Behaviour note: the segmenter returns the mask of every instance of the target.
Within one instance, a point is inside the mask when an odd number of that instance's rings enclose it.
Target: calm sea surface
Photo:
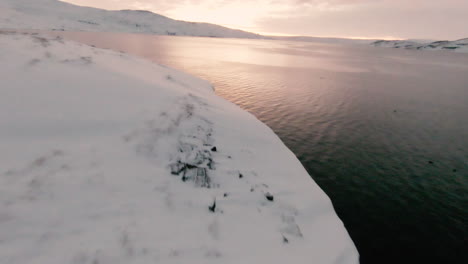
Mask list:
[[[449,52],[411,51],[369,47],[365,45],[347,45],[261,40],[220,39],[92,33],[59,33],[69,38],[100,47],[128,52],[179,69],[208,80],[214,84],[217,94],[239,105],[272,128],[297,156],[313,178],[331,198],[338,214],[345,224],[361,255],[361,263],[468,263],[468,55]]]

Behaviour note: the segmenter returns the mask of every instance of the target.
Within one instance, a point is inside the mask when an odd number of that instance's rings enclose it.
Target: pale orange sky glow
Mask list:
[[[258,0],[254,1],[246,0],[62,0],[71,3],[113,10],[126,9],[135,9],[148,10],[174,19],[197,22],[207,22],[268,35],[296,35],[326,37],[371,38],[399,39],[405,38],[446,39],[456,39],[468,37],[468,17],[466,13],[468,9],[468,0],[462,0]]]
[[[255,25],[255,20],[265,14],[265,9],[262,10],[250,7],[244,3],[239,3],[237,4],[228,4],[217,7],[210,7],[209,5],[181,6],[168,12],[168,16],[175,19],[198,22],[208,22],[246,30],[256,30]]]

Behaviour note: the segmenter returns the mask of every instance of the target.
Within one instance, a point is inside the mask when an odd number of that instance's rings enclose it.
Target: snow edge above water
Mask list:
[[[0,171],[0,209],[1,235],[0,262],[11,263],[211,263],[311,263],[358,263],[358,254],[342,223],[338,218],[328,197],[314,182],[294,155],[267,126],[239,107],[217,96],[209,83],[183,73],[129,55],[39,35],[2,32],[0,36],[2,67],[0,130],[1,155],[5,171]]]

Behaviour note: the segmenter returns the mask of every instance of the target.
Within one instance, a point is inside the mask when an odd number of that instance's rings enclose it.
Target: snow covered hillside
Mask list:
[[[458,52],[468,53],[468,38],[464,38],[466,39],[462,39],[454,41],[436,41],[427,43],[423,43],[414,41],[404,40],[395,40],[391,41],[381,40],[371,43],[371,45],[378,47],[386,47],[407,49],[414,50],[450,50]]]
[[[358,263],[358,254],[342,223],[336,215],[329,199],[310,177],[297,159],[268,127],[240,108],[215,95],[209,83],[165,67],[120,53],[33,34],[21,34],[3,31],[0,35],[0,107],[0,246],[0,263],[17,264],[47,264],[190,263],[282,263]]]
[[[30,29],[53,30],[80,31],[117,32],[122,32],[143,33],[165,35],[178,35],[212,37],[253,38],[263,38],[259,35],[248,32],[226,28],[218,25],[203,23],[188,22],[175,20],[156,14],[146,11],[135,11],[131,10],[117,11],[110,11],[93,8],[78,6],[56,0],[0,0],[0,28],[7,29]]]

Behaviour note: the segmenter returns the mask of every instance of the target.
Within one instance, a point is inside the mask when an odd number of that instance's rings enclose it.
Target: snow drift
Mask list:
[[[33,34],[20,34],[3,31],[0,35],[1,80],[0,115],[0,156],[2,163],[0,175],[0,263],[18,264],[41,263],[55,264],[72,263],[113,263],[358,263],[358,254],[342,223],[336,215],[329,199],[313,181],[297,159],[268,127],[240,108],[215,95],[209,83],[165,67],[120,53]]]

